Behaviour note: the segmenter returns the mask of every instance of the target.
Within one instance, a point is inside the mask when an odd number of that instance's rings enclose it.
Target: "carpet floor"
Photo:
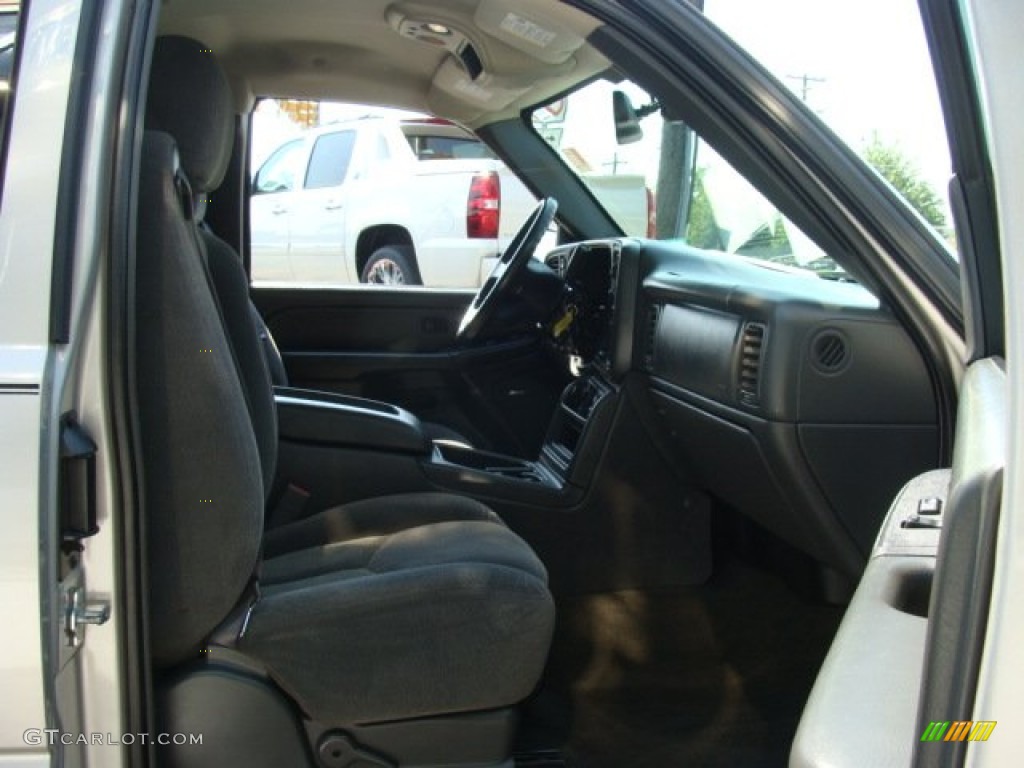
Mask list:
[[[841,608],[807,596],[777,569],[732,556],[718,556],[712,577],[703,585],[664,591],[621,591],[563,599],[559,603],[559,623],[544,686],[526,708],[519,747],[527,752],[556,747],[570,768],[656,768],[694,766],[748,768],[785,766],[801,710],[842,616]]]

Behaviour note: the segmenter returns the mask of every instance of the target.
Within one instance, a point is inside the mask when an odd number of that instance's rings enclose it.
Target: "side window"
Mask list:
[[[252,281],[256,283],[289,281],[299,287],[382,284],[389,288],[478,289],[537,202],[532,192],[470,131],[450,121],[404,109],[354,103],[266,98],[258,101],[251,116],[250,153],[255,174],[250,209]],[[322,192],[291,195],[285,200],[259,194],[293,187]],[[297,147],[298,164],[291,161],[291,146]]]
[[[482,158],[495,159],[493,152],[484,144],[476,139],[426,134],[410,134],[406,135],[410,145],[419,160],[444,159],[477,159]]]
[[[257,172],[253,185],[253,194],[262,194],[284,192],[294,189],[297,176],[298,166],[301,159],[302,140],[293,140],[283,145],[272,153]]]
[[[916,0],[861,0],[855,3],[825,3],[802,0],[704,0],[704,10],[709,18],[753,55],[890,184],[945,239],[955,257],[955,242],[947,190],[951,164],[939,94]],[[787,44],[800,29],[800,44]],[[870,41],[870,54],[865,51],[864,41]]]
[[[304,188],[315,189],[340,186],[344,181],[348,171],[356,136],[355,131],[340,131],[322,135],[316,140],[312,152],[309,167],[306,174]]]

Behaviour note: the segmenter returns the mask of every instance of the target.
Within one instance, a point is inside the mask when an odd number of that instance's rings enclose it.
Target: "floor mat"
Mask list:
[[[668,766],[784,766],[802,707],[842,615],[842,608],[800,597],[780,576],[757,566],[734,560],[718,564],[708,584],[660,593],[629,591],[600,594],[560,601],[558,629],[544,688],[526,709],[522,732],[526,748],[560,747],[570,768],[664,768]]]

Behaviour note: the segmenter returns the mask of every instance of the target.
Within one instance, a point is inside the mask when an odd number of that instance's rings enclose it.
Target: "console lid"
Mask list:
[[[275,387],[275,400],[277,405],[280,439],[298,442],[364,448],[371,450],[427,455],[431,449],[431,442],[426,436],[419,420],[415,415],[399,407],[378,401],[321,391],[286,387]]]

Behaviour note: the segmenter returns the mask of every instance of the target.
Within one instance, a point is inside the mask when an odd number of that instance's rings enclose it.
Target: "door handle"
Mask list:
[[[275,205],[271,210],[272,215],[281,215],[287,213],[288,209],[282,205]]]
[[[343,206],[342,202],[335,200],[330,200],[325,203],[324,208],[326,210],[338,210],[344,207]]]

